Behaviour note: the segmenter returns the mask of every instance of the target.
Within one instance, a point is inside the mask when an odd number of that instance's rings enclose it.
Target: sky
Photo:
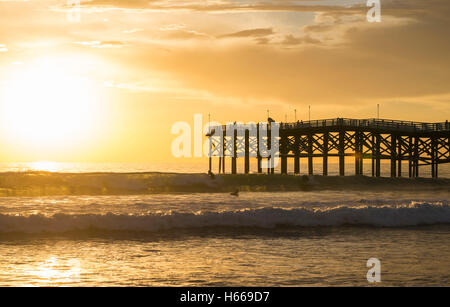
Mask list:
[[[6,162],[38,161],[83,162],[137,162],[172,161],[171,143],[177,135],[170,134],[174,122],[185,121],[193,125],[193,114],[202,114],[206,123],[209,113],[212,120],[223,123],[237,121],[265,121],[269,109],[270,116],[279,121],[294,121],[294,109],[298,119],[307,120],[310,105],[312,119],[344,117],[351,118],[376,118],[378,103],[381,118],[434,122],[450,120],[450,2],[446,0],[381,0],[381,23],[368,23],[366,16],[368,9],[364,0],[255,1],[245,0],[103,0],[81,1],[79,12],[67,5],[74,1],[56,0],[0,1],[0,160]]]

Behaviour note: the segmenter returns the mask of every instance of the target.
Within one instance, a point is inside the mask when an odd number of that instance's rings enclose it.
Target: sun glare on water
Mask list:
[[[86,137],[93,128],[97,114],[96,105],[97,94],[92,83],[73,72],[78,63],[69,59],[59,61],[52,59],[40,59],[16,69],[6,81],[5,91],[1,95],[2,114],[3,120],[8,136],[16,141],[29,144],[38,144],[42,146],[68,146],[72,143],[79,141]]]
[[[31,170],[40,171],[52,172],[56,172],[60,170],[57,163],[56,162],[46,161],[41,161],[37,162],[34,162],[30,164],[30,168]]]
[[[70,259],[66,260],[55,257],[50,257],[44,262],[39,264],[35,267],[23,270],[23,274],[29,278],[31,285],[41,286],[42,285],[49,285],[54,286],[68,284],[75,284],[80,281],[81,267],[80,261],[77,259]]]

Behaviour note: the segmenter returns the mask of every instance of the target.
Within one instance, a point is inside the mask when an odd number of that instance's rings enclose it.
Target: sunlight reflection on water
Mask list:
[[[19,272],[22,272],[22,279],[24,282],[23,286],[55,286],[67,284],[74,284],[80,282],[80,275],[82,270],[80,261],[74,258],[66,259],[62,259],[55,256],[50,256],[45,261],[36,263],[34,262],[24,265],[18,265],[14,268]]]

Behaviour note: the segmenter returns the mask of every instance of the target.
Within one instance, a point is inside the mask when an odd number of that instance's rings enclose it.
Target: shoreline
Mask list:
[[[450,178],[393,178],[385,177],[355,176],[287,175],[275,174],[271,175],[263,174],[234,175],[230,174],[215,175],[214,179],[203,173],[190,174],[184,173],[143,172],[123,173],[100,172],[90,173],[59,173],[35,171],[31,172],[12,172],[0,173],[0,197],[42,196],[73,195],[128,195],[178,193],[228,193],[237,190],[248,192],[317,191],[327,190],[365,191],[429,191],[450,192]]]

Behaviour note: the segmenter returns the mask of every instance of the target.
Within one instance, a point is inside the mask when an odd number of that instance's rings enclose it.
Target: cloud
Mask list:
[[[333,5],[317,5],[307,4],[302,0],[293,0],[289,1],[277,0],[269,0],[264,2],[248,1],[234,1],[230,0],[214,1],[196,1],[182,0],[178,1],[170,0],[126,0],[122,1],[110,0],[91,0],[82,2],[82,6],[100,7],[108,7],[128,9],[151,10],[162,10],[166,11],[175,10],[185,10],[204,12],[255,12],[259,11],[264,12],[321,12],[325,11],[362,13],[366,9],[365,5],[358,4],[353,6]],[[321,0],[309,0],[312,2],[318,2]]]
[[[301,28],[298,35],[284,35],[280,41],[282,46],[305,44],[302,49],[280,48],[280,44],[271,43],[262,35],[258,45],[237,44],[226,46],[219,44],[200,45],[172,49],[170,54],[135,57],[139,63],[149,63],[145,69],[165,72],[188,88],[203,90],[207,90],[217,96],[264,101],[275,101],[293,105],[312,103],[331,105],[357,105],[382,100],[391,101],[397,97],[427,97],[431,95],[443,95],[449,93],[450,75],[450,57],[450,41],[446,39],[450,34],[449,6],[446,0],[431,0],[433,5],[425,4],[417,0],[395,1],[386,5],[387,14],[383,16],[383,22],[370,24],[360,18],[352,19],[353,13],[345,15],[332,15],[328,21],[326,16],[320,16],[318,22],[323,23],[329,22],[336,25],[318,33],[324,36],[319,38],[307,35],[318,31],[303,32]],[[230,33],[233,37],[259,37],[251,34],[268,34],[273,32],[264,27],[265,31],[253,29]],[[324,45],[321,39],[332,39],[336,36],[341,37],[333,45]],[[403,7],[398,3],[405,3]]]
[[[364,4],[347,7],[342,5],[318,5],[322,1],[311,1],[307,5],[298,1],[104,1],[83,2],[90,8],[97,6],[108,6],[112,8],[110,20],[119,20],[118,24],[89,23],[90,14],[82,23],[71,28],[61,27],[47,31],[83,46],[95,48],[111,48],[131,44],[137,48],[127,48],[126,54],[116,50],[108,50],[107,59],[114,63],[122,63],[128,73],[145,75],[153,71],[164,73],[170,79],[177,80],[177,86],[196,91],[207,91],[214,96],[239,100],[282,103],[289,105],[312,103],[331,106],[370,104],[374,101],[393,101],[399,97],[404,101],[409,101],[415,97],[448,97],[450,78],[449,66],[450,42],[446,38],[450,36],[450,6],[447,0],[382,0],[382,22],[371,24],[364,19],[368,9]],[[47,32],[42,29],[30,28],[20,34],[21,39],[31,33],[40,38]],[[125,36],[123,25],[131,29],[145,29],[145,33]],[[93,31],[101,32],[101,40],[86,40]],[[248,17],[235,14],[215,14],[215,13],[248,13]],[[134,9],[125,14],[116,8]],[[8,33],[20,33],[15,29],[8,28]],[[5,39],[8,45],[20,46]],[[280,12],[296,12],[296,14],[280,14]],[[17,29],[21,30],[22,24],[17,23]],[[140,10],[147,10],[144,15]]]
[[[207,34],[199,32],[192,30],[173,30],[175,31],[171,31],[164,35],[165,40],[166,39],[177,40],[198,39],[209,39],[213,38],[213,37]]]
[[[75,44],[92,47],[93,48],[120,48],[126,45],[122,42],[118,41],[84,41],[82,42],[75,42]]]
[[[253,37],[262,37],[274,34],[275,33],[272,28],[259,28],[255,29],[252,29],[244,30],[232,33],[219,36],[221,38],[232,38]]]
[[[141,28],[133,28],[135,29],[125,30],[121,32],[128,34],[140,32],[145,30]]]
[[[185,29],[186,27],[186,25],[184,24],[170,24],[160,27],[160,30],[163,31],[171,31]]]
[[[163,39],[178,40],[201,39],[212,39],[213,37],[205,33],[200,32],[198,31],[187,29],[185,24],[170,24],[160,27],[160,29],[159,29]]]
[[[313,38],[307,35],[306,35],[302,37],[295,37],[292,35],[286,35],[281,43],[281,44],[286,45],[292,46],[294,45],[313,44],[320,44],[321,42],[320,40],[316,39]]]
[[[118,0],[88,0],[84,1],[81,1],[81,5],[86,6],[109,6],[121,8],[144,8],[148,7],[151,2],[157,2],[154,0]]]

